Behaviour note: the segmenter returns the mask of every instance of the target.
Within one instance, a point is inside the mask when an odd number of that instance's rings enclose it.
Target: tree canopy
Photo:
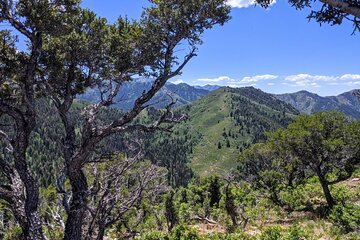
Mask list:
[[[351,122],[342,114],[335,112],[321,112],[310,116],[304,115],[297,118],[285,129],[280,129],[268,135],[268,139],[266,143],[256,144],[241,155],[240,160],[239,173],[241,178],[256,185],[261,189],[266,189],[270,194],[270,198],[276,203],[282,204],[278,196],[279,191],[286,187],[295,187],[299,184],[303,183],[305,179],[313,176],[317,177],[323,189],[328,206],[332,208],[335,203],[330,191],[329,186],[349,178],[359,162],[359,153],[360,149],[357,143],[359,136],[358,121]]]
[[[81,8],[79,0],[24,0],[18,1],[0,0],[0,22],[5,23],[7,27],[0,31],[1,40],[0,51],[2,52],[0,60],[1,85],[0,114],[5,123],[0,132],[1,140],[6,149],[0,159],[0,171],[5,181],[0,187],[0,198],[8,202],[17,221],[21,227],[24,239],[45,239],[43,231],[43,223],[38,211],[39,201],[39,187],[31,170],[28,152],[29,140],[36,124],[37,109],[37,98],[49,98],[54,105],[61,120],[63,133],[61,141],[63,168],[57,182],[57,191],[63,198],[63,203],[67,216],[64,234],[64,239],[81,239],[90,237],[83,234],[84,221],[89,214],[89,181],[84,166],[104,160],[103,156],[97,151],[97,147],[106,138],[114,134],[142,131],[148,132],[159,130],[168,131],[169,126],[164,124],[179,122],[185,119],[184,115],[174,114],[171,108],[175,102],[171,102],[152,123],[140,124],[135,120],[140,113],[149,106],[147,102],[159,91],[170,78],[180,74],[183,69],[196,54],[198,45],[202,43],[201,36],[204,31],[218,24],[223,25],[229,18],[229,8],[224,0],[198,1],[174,1],[150,0],[150,6],[145,9],[139,21],[134,21],[120,16],[116,24],[111,24],[91,11]],[[124,83],[140,76],[144,76],[153,80],[151,88],[136,99],[132,108],[114,120],[102,121],[98,117],[102,111],[113,104],[115,97]],[[77,96],[90,88],[96,90],[101,97],[100,101],[82,108],[82,117],[75,119],[72,113],[72,107]],[[17,43],[18,35],[22,35],[27,45],[26,49],[19,48]],[[179,45],[185,46],[188,51],[181,54],[185,58],[181,59],[178,50]],[[108,184],[108,191],[113,188],[114,184]],[[65,185],[66,180],[70,183],[70,188]],[[138,138],[131,141],[137,143]],[[116,176],[121,177],[121,172]]]
[[[311,12],[308,16],[308,19],[313,19],[320,23],[327,23],[333,25],[338,25],[342,24],[344,20],[352,22],[354,27],[353,34],[360,31],[360,0],[321,0],[317,1],[305,0],[289,0],[288,2],[295,8],[300,10],[306,8],[311,8]],[[256,0],[257,3],[264,7],[270,6],[275,0]]]

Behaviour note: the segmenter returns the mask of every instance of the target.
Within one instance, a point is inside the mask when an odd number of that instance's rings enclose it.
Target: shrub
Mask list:
[[[283,229],[282,230],[281,226],[271,226],[273,227],[268,227],[262,232],[260,236],[260,240],[277,240],[282,239],[282,235]]]
[[[11,230],[10,228],[7,232],[6,230],[3,240],[8,240],[21,239],[22,230],[21,229],[19,226],[14,226]]]
[[[238,232],[230,234],[218,233],[205,236],[203,240],[255,240],[256,238],[257,237],[251,236],[243,232]]]
[[[284,238],[284,240],[298,240],[309,239],[309,234],[308,234],[298,225],[293,225],[288,229],[287,233]]]
[[[170,240],[201,240],[201,238],[198,234],[196,230],[196,229],[190,227],[184,224],[181,224],[179,225],[173,229]]]
[[[352,204],[346,204],[344,205],[336,205],[331,211],[329,217],[332,221],[340,227],[344,232],[348,232],[356,230],[360,230],[360,206],[359,206]]]
[[[157,231],[153,231],[155,232],[149,232],[145,234],[140,238],[143,240],[170,240],[170,238],[164,233]]]

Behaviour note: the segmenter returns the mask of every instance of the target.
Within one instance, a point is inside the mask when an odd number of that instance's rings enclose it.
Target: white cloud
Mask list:
[[[284,85],[286,85],[294,87],[321,87],[318,83],[314,82],[313,82],[310,80],[300,80],[302,81],[298,81],[289,83],[287,82],[283,82]]]
[[[230,6],[234,8],[246,8],[252,6],[256,4],[256,1],[254,0],[229,0],[227,1]],[[276,3],[276,0],[274,0],[270,5],[270,6]]]
[[[236,8],[245,8],[255,4],[255,1],[253,0],[228,0],[228,3],[231,7]]]
[[[360,85],[360,81],[352,81],[344,83],[349,86],[359,86]]]
[[[285,81],[283,84],[295,87],[321,87],[320,83],[326,83],[330,85],[334,85],[339,78],[339,77],[336,76],[318,75],[302,74],[299,74],[295,75],[290,75],[285,77]]]
[[[246,85],[236,84],[232,84],[228,85],[229,87],[234,88],[240,88],[245,86]],[[258,85],[255,83],[251,83],[253,84],[247,84],[246,87],[250,87],[250,86],[254,87]]]
[[[258,75],[250,77],[248,76],[243,78],[240,82],[241,84],[254,83],[261,81],[268,80],[273,80],[279,77],[275,75],[266,74],[264,75]]]
[[[288,81],[296,82],[301,81],[312,81],[310,82],[317,81],[324,81],[326,82],[331,81],[335,81],[339,78],[334,76],[318,75],[302,74],[298,74],[296,75],[292,75],[285,77],[285,80]]]
[[[217,78],[207,78],[197,79],[197,81],[211,83],[229,82],[235,82],[235,79],[233,79],[227,76],[221,76]]]
[[[298,74],[281,76],[271,74],[267,74],[250,76],[245,76],[241,78],[236,79],[225,75],[213,78],[202,78],[192,82],[195,84],[200,85],[213,84],[223,86],[238,87],[262,85],[273,86],[279,82],[284,85],[295,87],[304,88],[317,88],[325,86],[360,86],[360,74],[355,73],[351,74],[350,73],[336,76],[337,75],[313,75],[305,73]]]
[[[340,79],[341,80],[360,80],[360,74],[345,74],[341,76]]]
[[[228,76],[222,76],[215,78],[205,78],[197,79],[196,82],[200,82],[208,84],[216,84],[221,85],[234,87],[251,86],[255,86],[257,82],[269,80],[273,80],[278,78],[278,76],[269,74],[264,75],[246,76],[241,79],[235,79]]]
[[[322,82],[332,82],[328,84],[335,85],[338,80],[353,81],[355,81],[360,80],[360,74],[345,74],[341,76],[337,76],[319,75],[302,74],[298,74],[296,75],[292,75],[285,77],[285,80],[288,81],[296,82],[299,81],[303,81]]]
[[[176,79],[178,80],[170,81],[170,82],[177,85],[178,84],[184,83],[185,82],[181,79]]]
[[[287,76],[283,79],[287,82],[284,82],[283,84],[296,87],[319,87],[323,85],[329,85],[333,86],[340,85],[359,85],[360,81],[360,74],[345,74],[341,76],[318,75],[302,74],[296,74],[298,75],[293,75]]]

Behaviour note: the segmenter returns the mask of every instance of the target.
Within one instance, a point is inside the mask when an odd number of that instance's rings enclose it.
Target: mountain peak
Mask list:
[[[202,139],[201,143],[196,145],[193,151],[193,157],[190,165],[201,175],[207,175],[215,172],[218,173],[225,169],[227,170],[237,166],[234,160],[241,151],[252,144],[265,139],[264,131],[270,131],[287,125],[295,115],[300,113],[290,105],[277,99],[271,95],[253,87],[235,88],[227,87],[223,87],[219,89],[211,92],[197,101],[183,107],[182,109],[188,113],[189,119],[188,124],[193,127],[192,131],[198,132]],[[205,162],[209,163],[206,165],[202,164]]]
[[[277,98],[290,104],[303,113],[310,114],[321,111],[325,111],[334,110],[342,112],[346,115],[353,119],[360,119],[360,108],[358,99],[351,93],[355,90],[351,90],[353,91],[346,92],[337,96],[333,96],[323,97],[311,92],[305,91],[301,91],[294,93],[273,95]]]

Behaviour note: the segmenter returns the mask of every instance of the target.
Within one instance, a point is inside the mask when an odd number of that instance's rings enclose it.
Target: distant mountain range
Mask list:
[[[160,108],[165,107],[170,101],[169,93],[173,98],[177,100],[176,106],[180,106],[194,101],[206,95],[211,91],[206,89],[215,89],[210,87],[194,87],[184,83],[178,84],[167,83],[155,96],[150,102],[155,107]],[[123,110],[127,110],[131,108],[134,104],[135,100],[145,91],[150,90],[152,83],[151,81],[132,81],[124,84],[118,95],[115,99],[115,107],[119,108]],[[100,100],[100,95],[98,89],[92,89],[81,95],[77,99],[93,102]]]
[[[174,142],[169,143],[166,153],[170,151],[177,152],[183,144],[190,154],[189,158],[190,166],[195,172],[202,176],[214,173],[220,173],[236,167],[239,153],[254,143],[264,140],[264,132],[275,130],[280,127],[285,127],[301,112],[310,114],[317,111],[334,110],[340,111],[355,119],[360,119],[360,108],[358,100],[350,91],[334,97],[322,97],[312,93],[304,91],[288,94],[273,95],[252,87],[238,88],[212,86],[194,87],[183,83],[177,85],[168,83],[156,96],[152,103],[158,107],[164,106],[168,100],[166,94],[171,93],[178,101],[177,105],[179,110],[188,114],[188,120],[175,126],[173,136]],[[151,82],[146,81],[132,82],[125,85],[116,101],[116,106],[125,110],[130,108],[137,96],[140,96],[143,92],[151,87]],[[46,125],[37,127],[37,134],[47,139],[45,128],[52,128],[59,122],[50,104],[42,103],[40,108],[49,121],[45,121]],[[90,90],[78,98],[92,102],[100,99],[96,90]],[[56,159],[57,154],[51,147],[46,150],[38,148],[39,153],[44,152],[48,159]],[[117,109],[109,108],[104,113],[106,118],[113,118],[118,114],[122,114]],[[84,107],[85,102],[76,102],[75,109]],[[49,171],[49,177],[43,181],[50,182],[54,173]],[[56,139],[60,139],[59,133],[50,133]],[[48,146],[46,142],[41,142],[40,146]],[[38,167],[40,161],[33,166]],[[217,89],[210,92],[211,88]],[[146,116],[146,111],[142,117]],[[162,157],[166,158],[166,154]]]
[[[290,104],[303,113],[310,114],[321,111],[325,111],[334,110],[342,112],[351,118],[356,119],[360,119],[360,104],[358,99],[353,95],[353,91],[346,92],[337,96],[322,97],[316,94],[305,91],[300,91],[295,93],[274,95],[274,96],[283,101]]]
[[[360,119],[360,105],[357,98],[352,93],[352,91],[335,96],[323,97],[313,93],[305,91],[301,91],[294,93],[281,94],[273,95],[278,99],[290,104],[302,113],[310,114],[316,112],[334,110],[342,112],[353,119]],[[170,102],[169,93],[173,98],[177,99],[176,107],[178,107],[195,101],[205,96],[211,92],[219,89],[222,87],[217,85],[192,86],[185,83],[175,84],[167,83],[155,96],[150,102],[154,107],[161,108],[166,106]],[[133,106],[135,100],[145,91],[150,89],[152,82],[149,80],[137,80],[125,84],[118,95],[115,100],[115,106],[120,109],[127,110]],[[100,100],[100,95],[96,89],[93,89],[78,97],[79,99],[92,102]]]
[[[190,119],[185,123],[179,124],[179,128],[191,133],[198,138],[192,152],[191,161],[190,165],[195,172],[201,175],[207,175],[215,172],[220,173],[236,166],[239,153],[252,144],[264,139],[264,132],[274,130],[280,127],[285,127],[299,113],[295,108],[271,95],[253,87],[237,88],[223,87],[212,92],[200,99],[182,107],[181,110],[186,112]]]

